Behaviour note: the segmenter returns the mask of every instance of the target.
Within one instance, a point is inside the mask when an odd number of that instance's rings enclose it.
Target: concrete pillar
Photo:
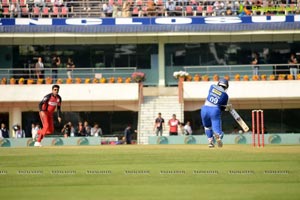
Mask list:
[[[158,43],[159,41],[158,50],[158,69],[159,81],[158,85],[161,86],[165,86],[165,45],[164,47],[165,43],[165,38],[161,38],[160,36]]]
[[[16,124],[22,125],[22,112],[20,107],[13,107],[15,108],[10,108],[9,113],[9,125],[8,129],[10,130],[10,137],[15,137],[14,130],[13,132],[12,126]]]

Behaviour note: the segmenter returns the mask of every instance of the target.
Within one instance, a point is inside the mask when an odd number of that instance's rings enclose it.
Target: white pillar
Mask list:
[[[161,38],[160,36],[158,43],[159,41],[158,52],[158,71],[159,81],[158,85],[161,86],[165,86],[165,45],[164,47],[165,43],[165,38]]]
[[[22,112],[20,107],[13,107],[15,108],[10,108],[9,113],[9,125],[8,129],[10,130],[10,137],[15,137],[15,134],[12,128],[13,125],[17,124],[22,125]]]

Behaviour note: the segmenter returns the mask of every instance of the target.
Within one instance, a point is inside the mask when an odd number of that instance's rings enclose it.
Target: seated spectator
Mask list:
[[[44,0],[34,0],[34,6],[36,7],[40,7],[40,10],[43,10],[46,5]]]
[[[147,5],[147,16],[156,16],[156,10],[154,2],[152,0],[148,0]]]
[[[12,18],[15,17],[20,17],[21,15],[21,10],[19,4],[20,3],[12,3],[9,8],[11,15],[10,17]]]
[[[174,4],[173,0],[170,0],[170,1],[166,3],[167,16],[176,16],[176,11],[175,8],[176,10],[175,2]]]
[[[226,12],[225,11],[225,10],[224,6],[225,8],[224,2],[216,1],[215,2],[213,5],[214,11],[218,17],[219,16],[223,14],[222,13]]]
[[[54,5],[54,6],[58,7],[62,7],[65,6],[63,0],[55,0]]]
[[[227,7],[226,10],[225,15],[228,16],[233,15],[232,11],[230,7]]]

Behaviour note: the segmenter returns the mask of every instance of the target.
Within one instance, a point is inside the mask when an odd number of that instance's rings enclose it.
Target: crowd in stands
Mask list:
[[[0,17],[12,18],[19,17],[30,17],[34,18],[43,17],[137,17],[170,16],[229,16],[234,15],[238,16],[247,15],[286,15],[299,13],[298,3],[297,0],[242,0],[238,1],[224,0],[217,1],[213,0],[97,0],[15,0],[1,0],[0,10],[1,8]]]

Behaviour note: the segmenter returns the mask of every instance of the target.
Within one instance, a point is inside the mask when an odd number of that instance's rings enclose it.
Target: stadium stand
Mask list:
[[[93,0],[81,1],[69,1],[59,2],[51,0],[45,0],[45,7],[40,5],[35,4],[34,1],[20,0],[2,0],[0,8],[1,8],[3,17],[19,17],[14,14],[12,9],[13,5],[17,5],[20,9],[22,13],[20,17],[40,17],[42,16],[47,17],[57,17],[61,16],[68,17],[111,17],[109,15],[105,15],[104,4],[113,6],[114,14],[110,15],[114,17],[122,17],[122,9],[127,2],[129,5],[129,16],[141,17],[148,16],[170,16],[171,12],[168,8],[170,3],[174,3],[176,16],[215,16],[238,15],[282,15],[299,14],[299,3],[295,0],[287,1],[282,0],[280,1],[274,1],[262,2],[258,0],[254,1],[231,1],[225,0],[221,1],[207,0],[206,1],[200,0],[191,0],[182,2],[177,0],[161,1],[163,0],[130,0],[126,1],[122,0],[109,0],[97,1]],[[36,7],[40,8],[41,12],[38,14]],[[91,5],[88,8],[84,5]]]

